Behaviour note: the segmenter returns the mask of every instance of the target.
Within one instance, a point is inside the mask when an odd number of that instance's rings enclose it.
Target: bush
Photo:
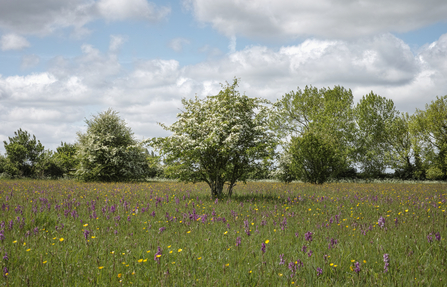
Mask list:
[[[87,128],[87,133],[78,133],[78,140],[76,157],[79,162],[75,175],[80,179],[87,181],[126,181],[140,179],[146,177],[148,172],[148,164],[146,158],[145,151],[134,137],[133,132],[119,116],[117,112],[110,109],[95,116],[90,120],[86,120]]]
[[[302,136],[292,138],[291,146],[289,151],[292,157],[290,168],[291,172],[296,176],[296,178],[306,182],[322,184],[332,177],[336,177],[340,172],[346,170],[346,165],[345,165],[342,157],[337,150],[336,146],[328,139],[321,135],[310,132],[306,132]]]

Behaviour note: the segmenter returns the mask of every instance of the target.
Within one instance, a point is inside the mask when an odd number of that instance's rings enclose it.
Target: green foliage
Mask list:
[[[59,162],[64,174],[69,175],[73,173],[76,169],[76,167],[79,163],[79,161],[77,157],[76,156],[77,149],[75,144],[65,143],[66,142],[61,142],[61,146],[57,147],[55,155],[54,155]]]
[[[336,144],[328,138],[311,132],[307,132],[298,137],[293,137],[290,148],[288,152],[292,157],[290,166],[290,170],[295,177],[305,182],[316,183],[321,184],[327,181],[329,178],[337,176],[337,174],[346,169],[344,164],[345,162],[337,148]]]
[[[95,116],[91,119],[85,121],[87,125],[87,129],[86,133],[78,132],[78,138],[76,158],[79,162],[75,175],[80,179],[87,181],[125,181],[139,179],[143,178],[147,175],[148,167],[145,154],[145,150],[138,141],[134,139],[133,132],[119,116],[117,112],[110,109]]]
[[[420,140],[421,151],[425,159],[425,164],[428,166],[427,177],[435,176],[437,178],[447,179],[447,96],[443,97],[437,97],[436,100],[426,105],[426,110],[417,110],[414,116],[414,121],[411,127],[412,131]]]
[[[390,150],[393,146],[390,141],[392,134],[391,130],[394,124],[402,128],[403,122],[399,121],[399,113],[396,109],[392,100],[377,95],[372,92],[362,98],[355,108],[355,116],[358,129],[356,141],[356,161],[360,164],[362,173],[368,177],[376,177],[384,173],[387,167],[391,167],[391,157]],[[398,130],[394,127],[396,132],[405,132]]]
[[[233,187],[237,181],[245,181],[258,163],[264,159],[272,157],[275,146],[274,136],[268,129],[268,117],[269,111],[266,105],[267,101],[242,95],[237,90],[238,80],[234,79],[233,84],[222,86],[222,90],[215,96],[209,96],[204,99],[182,100],[183,106],[183,112],[177,115],[178,120],[170,126],[160,125],[166,130],[173,132],[171,136],[152,140],[153,147],[160,151],[166,165],[165,173],[167,177],[175,177],[186,182],[197,182],[204,181],[209,185],[212,197],[222,197],[224,185],[228,184],[228,193],[231,197]]]
[[[153,151],[150,154],[146,149],[146,158],[148,166],[148,170],[147,175],[150,178],[160,178],[164,177],[164,173],[163,168],[160,161],[161,161],[160,156],[155,155]]]
[[[294,179],[299,173],[301,178],[305,178],[302,168],[295,169],[295,175],[290,174],[291,155],[287,154],[290,151],[288,139],[292,136],[297,138],[296,145],[299,141],[304,140],[303,135],[308,133],[313,135],[305,139],[306,143],[309,140],[316,140],[315,136],[325,138],[331,138],[330,144],[332,149],[338,153],[335,157],[343,162],[340,167],[346,171],[353,162],[355,155],[355,150],[354,143],[356,128],[353,107],[353,97],[351,91],[337,85],[333,89],[327,88],[318,89],[307,85],[303,91],[298,88],[297,92],[292,91],[286,94],[274,104],[275,110],[271,123],[272,128],[282,140],[282,143],[284,151],[279,160],[279,169],[275,174],[276,178],[288,182]],[[295,145],[294,150],[302,156],[311,150],[302,150],[298,152],[298,147]],[[340,168],[336,173],[330,173],[334,176],[342,171]],[[327,145],[323,144],[323,150]],[[307,155],[309,158],[313,155]]]
[[[32,137],[27,131],[23,131],[20,129],[14,133],[14,137],[9,137],[9,144],[4,140],[4,145],[6,152],[7,158],[9,162],[7,165],[7,173],[14,175],[29,177],[35,176],[35,169],[36,165],[42,157],[44,150],[44,146],[38,141],[34,135]]]

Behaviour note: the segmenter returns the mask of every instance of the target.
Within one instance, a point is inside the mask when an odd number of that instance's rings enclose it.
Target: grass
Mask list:
[[[333,183],[317,186],[299,183],[285,184],[270,182],[253,182],[237,185],[233,198],[216,201],[210,200],[208,187],[203,184],[185,184],[173,182],[130,183],[84,183],[68,181],[1,180],[0,185],[0,255],[2,271],[0,285],[9,286],[83,286],[87,285],[108,286],[130,285],[145,286],[383,286],[445,286],[447,279],[446,216],[447,184],[360,183]],[[390,258],[385,272],[384,254]],[[385,220],[381,228],[378,223],[381,217]]]

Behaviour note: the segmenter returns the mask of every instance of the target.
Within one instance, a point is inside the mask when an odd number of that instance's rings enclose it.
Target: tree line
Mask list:
[[[87,181],[119,181],[138,180],[154,177],[166,177],[188,182],[205,182],[210,186],[212,197],[219,197],[225,192],[231,196],[232,190],[236,183],[252,179],[277,179],[288,182],[295,180],[316,183],[345,178],[358,178],[367,179],[391,177],[402,179],[427,180],[447,180],[447,96],[439,97],[411,115],[399,112],[392,101],[371,92],[354,105],[352,91],[340,86],[319,89],[311,86],[289,92],[273,103],[261,98],[252,98],[240,94],[237,90],[239,80],[235,78],[232,84],[225,84],[217,95],[202,98],[182,99],[183,108],[177,116],[177,121],[170,125],[160,124],[165,130],[172,132],[170,136],[138,141],[130,128],[117,112],[110,109],[85,120],[88,130],[84,133],[78,132],[75,144],[63,143],[54,151],[47,150],[35,137],[20,129],[4,143],[6,154],[0,157],[0,172],[5,177],[57,177],[68,176]]]

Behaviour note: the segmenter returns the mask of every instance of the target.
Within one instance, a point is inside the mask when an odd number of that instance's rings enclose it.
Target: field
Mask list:
[[[447,282],[447,235],[446,218],[447,184],[372,184],[336,183],[317,186],[296,183],[288,184],[258,182],[238,185],[232,199],[211,200],[209,190],[205,184],[184,184],[172,182],[130,183],[83,183],[72,181],[4,181],[0,182],[0,234],[1,286],[84,286],[88,285],[111,286],[127,285],[148,286],[406,286],[445,286]]]

